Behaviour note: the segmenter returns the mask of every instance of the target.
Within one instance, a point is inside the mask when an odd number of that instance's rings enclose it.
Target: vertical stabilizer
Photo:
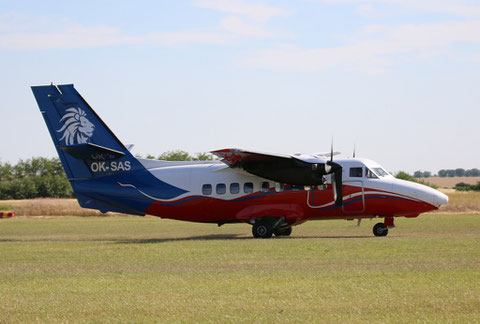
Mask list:
[[[103,211],[114,211],[135,214],[142,214],[154,201],[153,197],[160,199],[170,199],[186,192],[186,191],[166,183],[152,175],[128,150],[119,140],[76,90],[72,84],[66,85],[33,86],[32,90],[45,121],[63,166],[77,198],[82,207],[96,209]]]
[[[41,112],[44,118],[55,146],[69,179],[85,179],[100,175],[108,174],[108,170],[104,169],[100,161],[126,158],[130,153],[70,83],[69,85],[32,86],[32,90]]]

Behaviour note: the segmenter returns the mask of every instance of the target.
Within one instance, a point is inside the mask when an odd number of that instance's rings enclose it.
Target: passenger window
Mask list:
[[[230,186],[230,193],[233,194],[238,194],[240,191],[240,187],[239,183],[231,183]]]
[[[244,193],[252,193],[253,191],[253,183],[249,182],[248,182],[244,184]]]
[[[278,192],[282,192],[284,189],[284,184],[280,183],[277,183],[276,181],[275,186],[275,191]]]
[[[222,183],[216,185],[216,193],[220,195],[222,195],[226,193],[226,185]]]
[[[350,168],[350,177],[362,177],[363,172],[362,167],[353,167],[355,168]]]
[[[262,182],[261,185],[261,191],[264,192],[268,192],[270,187],[269,182]]]
[[[212,185],[210,184],[204,184],[202,187],[202,194],[205,195],[211,195],[212,193]]]
[[[366,177],[369,178],[378,178],[370,169],[366,168]]]

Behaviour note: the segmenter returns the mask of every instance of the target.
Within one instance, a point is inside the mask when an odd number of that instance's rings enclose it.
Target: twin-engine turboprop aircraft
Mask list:
[[[448,202],[448,196],[427,186],[396,179],[374,161],[359,158],[335,159],[333,151],[328,154],[275,154],[234,149],[225,149],[211,152],[222,159],[218,161],[190,161],[174,162],[135,158],[79,94],[72,85],[32,86],[34,95],[48,128],[66,173],[80,205],[85,208],[139,215],[147,214],[178,220],[223,224],[244,222],[252,225],[253,237],[290,236],[293,227],[308,220],[323,219],[358,219],[380,217],[385,220],[373,227],[374,236],[387,236],[389,228],[394,227],[394,217],[416,217],[421,213],[435,210]]]

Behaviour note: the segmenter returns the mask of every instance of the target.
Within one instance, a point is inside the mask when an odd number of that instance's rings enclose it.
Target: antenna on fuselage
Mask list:
[[[356,154],[356,143],[354,143],[353,154],[353,158],[355,158]]]

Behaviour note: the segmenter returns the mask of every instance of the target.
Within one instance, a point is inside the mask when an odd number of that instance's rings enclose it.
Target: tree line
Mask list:
[[[53,158],[35,157],[27,160],[20,160],[17,164],[13,165],[9,163],[0,163],[0,199],[27,199],[41,197],[59,197],[64,198],[69,197],[73,197],[73,191],[70,184],[67,179],[59,158]]]
[[[193,156],[187,152],[182,150],[171,150],[162,153],[156,157],[155,155],[148,154],[144,157],[147,159],[153,159],[169,161],[205,161],[214,160],[215,158],[212,153],[202,152],[197,153]],[[142,154],[136,154],[136,158],[143,158]]]
[[[464,182],[457,183],[455,186],[455,190],[462,191],[480,191],[480,181],[478,181],[477,184],[472,185]]]
[[[471,185],[463,182],[457,183],[455,187],[453,188],[459,191],[480,191],[480,181],[475,184]]]
[[[470,169],[456,168],[458,169],[442,169],[438,171],[438,174],[434,175],[433,176],[444,177],[476,177],[480,176],[480,170],[476,168]],[[432,172],[428,171],[424,171],[418,170],[413,173],[414,178],[427,178],[432,177]]]

